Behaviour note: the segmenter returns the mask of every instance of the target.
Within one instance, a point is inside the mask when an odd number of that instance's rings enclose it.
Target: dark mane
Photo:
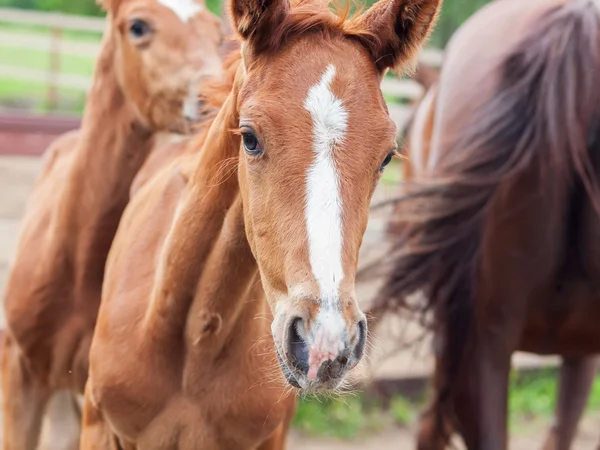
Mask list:
[[[392,272],[378,296],[371,312],[375,317],[408,308],[406,297],[422,289],[426,298],[424,313],[433,310],[436,314],[435,327],[444,324],[445,382],[436,399],[437,411],[443,410],[452,394],[453,383],[460,375],[465,357],[472,350],[473,336],[477,332],[476,321],[475,289],[488,256],[483,243],[483,235],[488,225],[489,213],[497,198],[500,189],[509,185],[520,175],[532,171],[539,176],[540,194],[551,204],[556,196],[575,183],[581,183],[594,203],[596,210],[600,214],[598,188],[590,158],[593,151],[599,151],[600,87],[600,12],[591,0],[577,0],[551,9],[541,17],[498,68],[499,80],[494,93],[459,136],[451,141],[444,141],[439,152],[441,156],[432,180],[411,182],[410,193],[401,198],[402,212],[396,219],[404,230],[392,255]]]

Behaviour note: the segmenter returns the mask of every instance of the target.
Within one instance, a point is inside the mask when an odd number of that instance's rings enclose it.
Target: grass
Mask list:
[[[3,64],[31,69],[41,70],[43,71],[48,69],[50,64],[50,56],[49,52],[11,47],[5,47],[0,44],[0,60]],[[60,61],[60,70],[64,73],[88,76],[91,76],[93,72],[94,59],[64,54],[62,53]]]
[[[33,82],[0,77],[0,104],[32,108],[38,111],[43,111],[47,110],[46,100],[48,87],[45,82]],[[5,42],[0,42],[0,64],[45,72],[50,68],[50,52],[12,47],[8,38]],[[86,76],[92,76],[94,63],[94,57],[83,57],[62,53],[60,60],[60,69],[62,73]],[[44,27],[31,25],[21,25],[2,22],[0,18],[0,32],[9,33],[29,34],[50,39],[50,30]],[[59,88],[60,105],[72,112],[81,112],[84,103],[79,99],[83,96],[83,91]],[[71,41],[93,43],[99,43],[101,39],[100,33],[71,30],[63,30],[63,42],[67,43]],[[206,1],[210,9],[218,13],[220,9],[220,2],[216,0]],[[390,96],[387,101],[398,103],[399,99]]]
[[[40,113],[48,110],[46,103],[47,93],[47,87],[41,84],[32,83],[18,80],[0,78],[0,105],[20,109],[32,110]],[[66,111],[73,113],[82,113],[85,101],[85,95],[84,91],[65,88],[58,89],[59,105],[59,110]]]
[[[308,397],[299,400],[297,413],[292,423],[293,427],[310,435],[343,439],[349,439],[378,431],[392,425],[405,427],[414,424],[424,407],[424,401],[410,401],[400,396],[392,398],[387,409],[382,408],[380,403],[362,394],[361,395],[345,396],[337,400],[328,398]],[[548,425],[554,411],[556,392],[556,370],[549,369],[533,374],[511,373],[509,406],[510,418],[509,427],[512,432],[519,432],[534,421],[543,420]],[[594,382],[588,405],[588,411],[600,411],[600,375]]]
[[[357,395],[349,395],[337,399],[325,398],[314,396],[299,399],[297,411],[292,423],[292,427],[314,436],[338,438],[343,439],[351,439],[363,434],[376,432],[386,425],[390,423],[389,414],[363,396]]]
[[[35,82],[0,77],[0,104],[23,109],[32,109],[39,112],[44,112],[48,110],[46,102],[48,91],[47,83]],[[47,71],[50,64],[50,53],[44,51],[11,47],[8,42],[4,43],[0,42],[0,64],[34,70]],[[92,76],[94,63],[94,57],[84,57],[69,55],[62,53],[60,62],[62,73],[86,76]],[[65,88],[59,88],[58,92],[59,102],[59,109],[71,112],[82,112],[85,100],[85,94],[82,90]],[[0,32],[14,32],[35,34],[50,38],[50,31],[41,27],[31,26],[24,26],[0,22]],[[95,42],[100,42],[100,34],[72,31],[65,31],[65,41],[72,40]]]

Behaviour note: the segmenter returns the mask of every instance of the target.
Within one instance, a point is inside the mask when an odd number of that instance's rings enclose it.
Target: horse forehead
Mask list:
[[[327,65],[319,80],[309,88],[304,103],[304,108],[309,112],[313,124],[315,139],[323,144],[323,146],[330,146],[343,140],[344,135],[346,131],[348,119],[348,112],[342,99],[332,91],[333,82],[337,74],[336,66],[332,63]]]
[[[179,18],[182,22],[186,23],[199,12],[203,10],[203,6],[194,0],[158,0],[159,3],[168,8],[172,10]]]

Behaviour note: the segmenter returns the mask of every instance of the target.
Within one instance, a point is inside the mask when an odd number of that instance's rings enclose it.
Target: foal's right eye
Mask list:
[[[136,39],[140,39],[150,34],[151,30],[150,26],[144,21],[139,19],[135,19],[130,22],[129,28],[129,32],[132,37]]]

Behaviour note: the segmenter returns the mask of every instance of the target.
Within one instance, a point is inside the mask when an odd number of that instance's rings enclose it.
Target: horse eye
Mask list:
[[[391,161],[393,157],[396,153],[396,150],[392,150],[386,157],[382,163],[380,167],[380,171],[383,171],[385,168]]]
[[[249,154],[255,156],[263,153],[258,140],[254,133],[249,131],[242,132],[242,138],[245,151]]]
[[[139,39],[149,34],[151,30],[149,25],[143,21],[138,19],[134,19],[130,24],[129,31],[130,35],[135,38]]]

